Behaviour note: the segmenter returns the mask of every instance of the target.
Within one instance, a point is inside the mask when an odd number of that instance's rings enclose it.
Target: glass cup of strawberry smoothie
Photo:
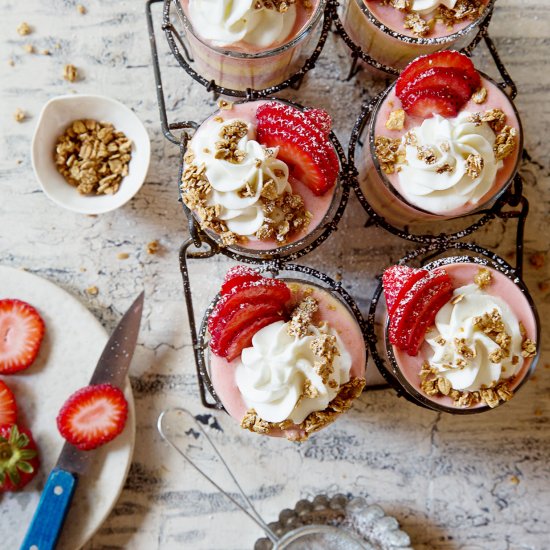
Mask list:
[[[184,41],[193,59],[196,71],[207,80],[213,81],[220,87],[241,91],[269,88],[284,82],[299,70],[313,53],[320,38],[326,0],[297,0],[286,8],[277,6],[285,2],[274,2],[271,8],[257,7],[258,1],[234,3],[228,7],[222,0],[218,1],[219,6],[213,9],[213,3],[200,0],[176,0],[185,29]]]
[[[330,289],[312,273],[286,272],[275,279],[262,277],[258,271],[244,266],[238,266],[228,272],[220,293],[207,310],[200,333],[209,335],[209,345],[205,353],[205,368],[202,374],[203,381],[218,403],[246,429],[264,435],[283,437],[296,441],[305,440],[312,433],[329,424],[350,407],[354,399],[360,395],[365,384],[366,349],[357,308],[345,291]],[[332,343],[324,347],[334,351],[332,366],[324,371],[319,367],[330,355],[323,356],[312,342],[319,337],[332,339]],[[317,304],[314,312],[296,314],[296,307],[305,305],[304,299]],[[269,288],[263,291],[265,282],[282,287],[286,294],[273,297]],[[235,271],[247,274],[236,281],[230,289],[226,289],[226,281]],[[303,333],[289,335],[289,325],[303,328]],[[263,292],[260,304],[250,293]],[[276,313],[268,306],[273,301],[280,306]],[[232,294],[233,303],[228,304],[228,295]],[[256,279],[251,282],[248,278],[251,272]],[[257,418],[250,414],[253,409]]]
[[[400,229],[406,228],[410,232],[440,230],[442,221],[467,217],[490,208],[509,188],[518,170],[523,146],[523,133],[519,115],[512,101],[490,77],[480,73],[482,89],[486,91],[484,103],[476,103],[473,95],[461,108],[456,116],[426,118],[405,114],[403,126],[398,129],[388,129],[390,117],[403,109],[403,104],[397,96],[395,83],[383,93],[370,115],[359,121],[361,127],[354,151],[358,177],[360,199],[365,199],[375,212],[391,225]],[[496,122],[478,124],[469,122],[470,116],[479,113],[483,116],[495,109],[500,110],[505,118],[503,123],[515,132],[513,149],[502,159],[497,160],[494,145],[500,131],[486,127]],[[401,148],[397,156],[408,154],[396,163],[388,163],[380,139],[395,143],[401,139]],[[422,143],[407,143],[407,137],[412,132],[421,133]],[[470,153],[481,160],[482,166],[470,167],[467,162]],[[435,155],[435,162],[429,163],[430,159],[421,155],[431,147]],[[451,151],[444,149],[450,141]],[[450,171],[448,160],[454,166]],[[449,124],[453,126],[449,137]]]
[[[187,144],[182,181],[182,198],[205,234],[219,246],[237,255],[253,259],[266,259],[302,252],[322,235],[330,232],[340,218],[346,199],[340,177],[342,163],[334,136],[330,134],[331,118],[325,111],[301,108],[279,99],[231,103],[221,100],[220,109],[203,122]]]
[[[428,54],[448,48],[459,49],[466,47],[474,38],[480,26],[490,14],[495,0],[479,0],[477,9],[472,11],[472,15],[461,19],[451,18],[444,19],[440,12],[450,13],[439,0],[424,2],[415,10],[415,4],[421,4],[418,0],[413,0],[408,12],[401,10],[379,0],[346,0],[341,11],[342,25],[352,40],[366,53],[378,62],[395,69],[401,69],[418,56]],[[409,18],[413,28],[405,27]],[[456,1],[449,4],[454,7]]]
[[[384,368],[386,377],[398,392],[414,403],[434,410],[455,414],[467,414],[487,411],[510,400],[533,372],[539,356],[540,326],[537,311],[527,288],[512,269],[483,257],[471,256],[448,256],[430,263],[423,268],[431,274],[444,270],[451,279],[452,291],[448,301],[435,314],[434,324],[429,327],[416,355],[391,342],[391,317],[399,310],[394,310],[385,317],[385,346],[388,362]],[[410,324],[418,319],[414,312],[404,313],[403,307],[398,315],[404,314]]]

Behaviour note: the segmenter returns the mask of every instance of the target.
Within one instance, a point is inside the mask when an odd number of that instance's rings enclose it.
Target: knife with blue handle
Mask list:
[[[51,550],[55,548],[77,484],[78,478],[86,475],[89,466],[93,461],[94,451],[81,451],[69,443],[65,443],[54,468],[48,478],[37,508],[20,550]],[[107,383],[123,388],[131,361],[137,342],[143,307],[144,293],[142,292],[137,298],[118,324],[106,345],[98,362],[89,384],[93,385]]]

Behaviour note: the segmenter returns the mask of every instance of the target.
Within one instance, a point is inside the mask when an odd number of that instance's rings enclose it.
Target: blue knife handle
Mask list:
[[[54,468],[48,478],[37,508],[20,550],[53,550],[57,542],[75,490],[77,479],[74,475],[66,471]]]

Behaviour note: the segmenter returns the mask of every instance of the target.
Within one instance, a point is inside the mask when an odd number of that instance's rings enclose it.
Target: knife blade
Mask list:
[[[95,455],[94,451],[81,451],[66,441],[56,463],[48,478],[37,508],[20,550],[53,550],[56,545],[75,490],[78,478],[85,475]],[[143,307],[144,293],[142,292],[135,300],[118,324],[104,348],[88,385],[108,383],[121,388],[125,381],[137,342]]]

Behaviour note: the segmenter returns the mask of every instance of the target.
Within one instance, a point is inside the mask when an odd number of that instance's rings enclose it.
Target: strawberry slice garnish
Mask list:
[[[389,339],[392,344],[403,350],[407,350],[409,346],[409,341],[414,330],[421,321],[426,301],[432,299],[432,291],[438,288],[443,282],[450,281],[448,274],[444,270],[440,269],[429,272],[413,284],[411,288],[406,292],[400,302],[395,305],[393,312],[390,316],[388,332]]]
[[[15,299],[2,299],[0,303],[0,374],[11,374],[27,368],[34,362],[38,353],[43,339],[45,327],[42,319],[35,308],[25,302]]]
[[[481,83],[481,78],[478,72],[475,68],[470,58],[459,52],[450,50],[446,50],[427,55],[418,57],[405,68],[402,72],[396,83],[396,96],[401,99],[401,94],[406,86],[424,72],[434,67],[453,68],[462,70],[465,74],[472,93],[480,87]]]
[[[114,439],[123,431],[128,416],[128,404],[122,391],[118,388],[109,384],[100,384],[85,387],[73,393],[63,405],[57,417],[57,425],[61,434],[69,443],[82,450],[89,450],[94,449]]]
[[[317,195],[321,195],[328,191],[335,183],[340,169],[338,157],[332,144],[325,133],[302,111],[294,107],[274,102],[267,102],[258,107],[256,115],[258,120],[257,129],[257,138],[259,142],[269,148],[279,148],[277,157],[288,165],[292,176],[306,185]]]
[[[256,281],[262,279],[260,272],[256,269],[243,265],[239,265],[229,269],[226,274],[220,291],[222,295],[227,294],[236,286],[249,281]]]
[[[433,325],[437,312],[451,299],[453,292],[453,288],[450,278],[441,283],[430,291],[423,297],[422,310],[419,314],[419,320],[416,326],[411,329],[409,333],[407,348],[407,353],[412,356],[416,356],[425,338],[426,332],[429,327]]]
[[[285,283],[276,279],[271,279],[262,277],[261,280],[245,282],[235,287],[227,294],[223,295],[217,303],[209,317],[208,322],[208,329],[211,335],[215,333],[219,323],[228,316],[243,303],[247,303],[256,304],[268,301],[281,304],[281,308],[290,298],[291,294],[290,290]]]
[[[40,464],[36,444],[34,441],[30,430],[19,428],[16,424],[0,426],[0,491],[17,491],[21,489],[31,481],[36,475]]]
[[[324,110],[320,109],[308,109],[303,113],[305,118],[318,128],[321,132],[327,136],[330,134],[332,127],[332,119],[328,112]]]
[[[5,382],[0,380],[0,425],[5,425],[3,424],[12,425],[16,422],[17,408],[15,398],[12,392]]]
[[[400,302],[407,291],[420,279],[428,274],[428,271],[424,269],[417,269],[402,265],[396,265],[388,268],[384,271],[382,278],[383,287],[388,313],[391,314],[396,306]]]
[[[443,88],[451,91],[457,95],[462,105],[466,104],[469,100],[472,94],[472,90],[466,72],[461,69],[456,68],[438,67],[432,67],[421,73],[413,80],[406,85],[399,96],[403,103],[411,103],[406,100],[410,94],[414,92],[422,89]]]
[[[419,88],[403,99],[403,108],[409,115],[424,118],[429,118],[436,114],[449,118],[456,117],[463,103],[460,97],[453,91],[446,87]]]
[[[260,318],[254,321],[249,325],[241,330],[232,340],[228,345],[226,359],[230,362],[240,355],[243,349],[251,346],[253,336],[261,329],[268,325],[269,325],[278,321],[284,320],[282,315],[273,315]]]
[[[258,319],[266,317],[278,316],[282,316],[285,307],[278,301],[271,301],[267,299],[261,303],[242,303],[227,316],[218,322],[214,331],[211,336],[210,346],[212,351],[217,355],[221,357],[227,357],[228,347],[235,336],[244,329],[250,326]]]

